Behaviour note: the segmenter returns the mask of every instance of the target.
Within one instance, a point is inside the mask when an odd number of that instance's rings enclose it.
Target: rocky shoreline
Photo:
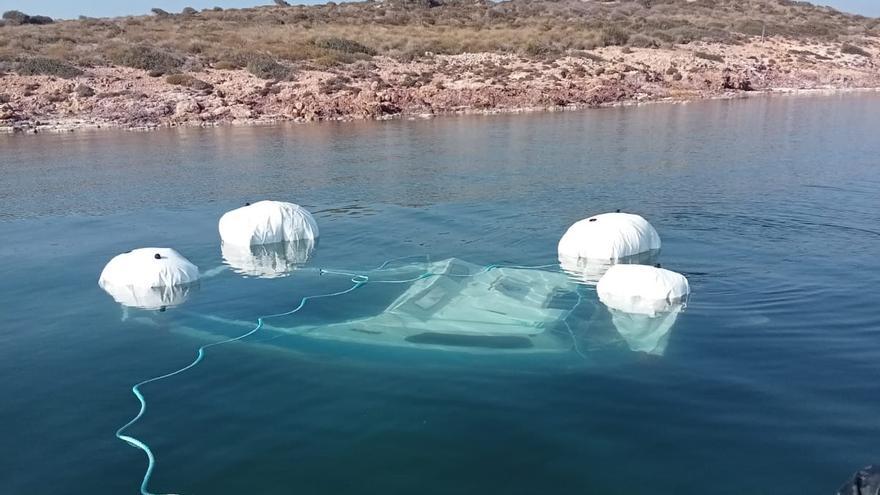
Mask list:
[[[839,44],[771,38],[763,41],[758,38],[746,43],[729,45],[698,42],[667,48],[605,47],[555,58],[530,58],[509,54],[429,55],[408,63],[383,56],[323,70],[301,70],[285,81],[264,81],[243,70],[210,69],[166,77],[151,77],[143,70],[115,67],[92,67],[73,79],[7,74],[0,77],[0,132],[61,132],[87,128],[149,129],[178,126],[206,126],[401,118],[464,113],[495,113],[599,107],[667,101],[675,102],[746,96],[751,94],[880,88],[880,44],[866,44],[864,54],[844,53]]]

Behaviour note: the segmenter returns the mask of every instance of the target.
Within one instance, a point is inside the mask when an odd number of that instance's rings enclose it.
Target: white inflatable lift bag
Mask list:
[[[687,297],[690,291],[687,279],[682,275],[665,269],[642,265],[625,265],[617,264],[608,269],[597,285],[597,291],[600,301],[609,308],[613,324],[631,350],[659,356],[665,353],[671,330],[679,313],[684,309]]]
[[[662,243],[657,232],[645,219],[638,215],[625,213],[606,213],[584,219],[573,224],[562,237],[558,245],[559,260],[566,259],[573,260],[582,259],[599,260],[615,262],[624,258],[659,249]]]
[[[187,299],[191,286],[199,280],[199,268],[174,250],[169,248],[141,248],[115,256],[104,268],[99,278],[99,286],[107,292],[119,303],[125,306],[146,309],[156,309],[179,305]]]
[[[219,232],[223,243],[239,246],[248,246],[307,240],[314,241],[319,235],[318,227],[312,215],[305,209],[298,205],[292,203],[275,201],[261,201],[224,213],[219,222]]]
[[[675,308],[683,306],[690,291],[687,279],[681,274],[668,270],[651,266],[630,264],[620,264],[610,267],[597,284],[597,293],[601,302],[610,308],[627,313],[651,316],[671,311]]]

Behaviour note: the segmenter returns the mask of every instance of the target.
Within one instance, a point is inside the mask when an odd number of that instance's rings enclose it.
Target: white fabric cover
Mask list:
[[[224,244],[230,244],[240,246],[246,246],[289,242],[309,239],[314,240],[319,236],[318,226],[313,217],[307,210],[296,204],[276,201],[262,201],[224,213],[219,222],[219,233]]]
[[[306,239],[300,241],[248,246],[242,246],[225,243],[221,246],[222,255],[225,262],[235,272],[245,276],[260,278],[275,278],[287,276],[309,260],[314,249],[315,239]]]
[[[562,237],[558,245],[559,261],[568,263],[580,259],[602,260],[616,262],[623,258],[654,250],[659,250],[662,243],[657,232],[645,219],[638,215],[625,213],[606,213],[584,219],[573,224]]]
[[[668,270],[650,266],[630,264],[618,264],[609,268],[597,284],[597,293],[601,302],[612,309],[628,313],[652,316],[673,311],[684,302],[690,291],[687,279],[681,274]]]
[[[111,295],[118,302],[126,306],[148,309],[155,309],[179,304],[186,300],[189,290],[187,286],[199,281],[199,271],[197,267],[173,249],[167,248],[141,248],[115,256],[104,268],[99,279],[99,286]],[[156,258],[157,253],[161,258]]]

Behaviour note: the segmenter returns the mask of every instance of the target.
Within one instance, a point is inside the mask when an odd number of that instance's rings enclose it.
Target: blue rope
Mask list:
[[[258,317],[256,326],[249,331],[236,337],[204,345],[198,349],[196,358],[189,364],[172,372],[142,381],[131,387],[132,392],[140,403],[139,411],[131,420],[117,430],[115,436],[119,439],[144,452],[148,460],[148,465],[140,486],[140,495],[158,495],[149,491],[148,486],[155,468],[156,460],[151,448],[144,442],[124,432],[140,420],[146,412],[147,402],[140,389],[145,385],[161,381],[183,373],[197,366],[205,358],[206,349],[242,340],[258,332],[264,325],[265,320],[294,314],[301,310],[309,300],[323,298],[339,296],[352,292],[370,282],[370,278],[366,275],[341,271],[321,269],[319,273],[324,274],[347,276],[351,277],[352,286],[345,290],[332,293],[303,297],[295,308],[286,312]],[[460,275],[441,273],[426,272],[414,278],[403,280],[377,280],[372,283],[409,283],[436,276],[472,277],[480,273],[485,273],[497,268],[543,268],[558,267],[558,265],[522,266],[516,265],[498,265],[492,264],[484,267],[481,271],[471,274]],[[373,271],[383,271],[390,263],[409,258],[399,258],[386,261]],[[573,333],[568,326],[577,353],[583,356],[578,347]],[[565,319],[569,317],[580,302],[580,293],[578,303],[570,310]]]
[[[354,291],[367,283],[370,279],[363,275],[354,275],[351,280],[353,284],[350,288],[339,292],[303,297],[297,307],[287,312],[258,317],[256,326],[251,330],[239,336],[201,346],[198,350],[196,358],[189,364],[175,371],[139,382],[130,389],[140,403],[140,408],[136,416],[123,426],[117,430],[115,436],[132,446],[141,450],[147,455],[148,465],[140,487],[140,494],[145,495],[156,495],[148,490],[148,485],[155,467],[155,457],[149,446],[137,438],[124,434],[124,431],[136,423],[146,412],[146,399],[140,390],[142,386],[169,378],[183,373],[199,364],[204,358],[206,349],[242,340],[258,331],[264,326],[264,320],[278,317],[291,315],[302,309],[309,300],[314,299],[339,296]]]

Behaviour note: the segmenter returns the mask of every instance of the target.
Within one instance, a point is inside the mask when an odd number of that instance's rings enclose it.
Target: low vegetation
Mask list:
[[[82,70],[78,68],[59,60],[43,57],[35,57],[31,58],[25,58],[17,62],[16,72],[22,75],[43,75],[54,76],[64,78],[74,78],[83,74]]]
[[[0,61],[53,59],[71,68],[113,65],[142,69],[155,76],[200,70],[204,67],[243,68],[264,79],[285,79],[300,66],[323,67],[354,63],[380,54],[408,61],[439,54],[486,52],[516,53],[531,57],[546,58],[568,53],[584,53],[601,46],[659,48],[702,41],[735,44],[763,35],[841,43],[841,53],[870,56],[865,47],[880,40],[880,20],[842,13],[831,8],[790,0],[753,0],[746,2],[727,0],[509,0],[495,3],[487,0],[389,0],[304,6],[276,0],[274,5],[242,9],[187,9],[176,15],[155,7],[152,15],[111,19],[84,19],[43,24],[43,18],[14,11],[4,14],[6,25],[0,29]],[[720,63],[723,58],[695,50],[695,56]]]
[[[841,53],[848,54],[857,55],[871,58],[872,54],[857,46],[848,43],[844,43],[841,48]]]
[[[186,87],[200,91],[212,91],[214,86],[209,83],[187,74],[173,74],[166,77],[166,82],[170,84]]]
[[[270,55],[258,54],[253,54],[247,57],[245,67],[248,71],[257,77],[264,79],[269,79],[280,80],[288,78],[291,72],[290,68],[278,62]]]
[[[694,52],[694,56],[698,58],[715,62],[723,63],[724,61],[723,56],[717,54],[713,54],[701,51]]]
[[[3,12],[2,18],[5,25],[24,25],[28,24],[39,25],[51,24],[55,21],[50,17],[37,15],[38,16],[31,16],[22,12],[14,10]]]
[[[160,76],[167,73],[172,73],[178,71],[184,64],[184,58],[173,54],[167,51],[154,48],[148,45],[131,45],[112,50],[108,55],[109,61],[117,65],[133,68],[147,70],[152,76]]]

